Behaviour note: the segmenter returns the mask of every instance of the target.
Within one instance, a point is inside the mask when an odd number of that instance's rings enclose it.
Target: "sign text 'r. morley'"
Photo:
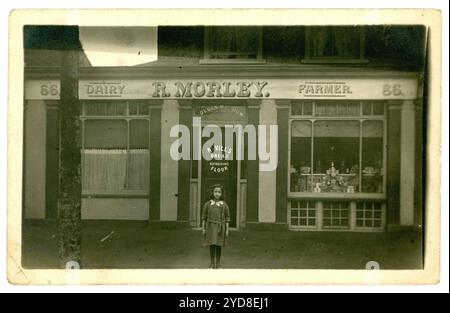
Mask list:
[[[157,98],[171,97],[172,96],[176,98],[189,98],[216,97],[214,98],[227,97],[231,98],[234,97],[270,97],[270,92],[263,92],[268,83],[256,81],[256,82],[243,81],[233,82],[220,82],[210,81],[206,82],[198,81],[196,82],[175,82],[174,85],[175,90],[173,96],[169,90],[171,89],[163,82],[152,82],[153,90],[152,97]]]

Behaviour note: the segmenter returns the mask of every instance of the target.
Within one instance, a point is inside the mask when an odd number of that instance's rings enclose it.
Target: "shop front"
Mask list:
[[[211,68],[207,73],[186,69],[175,78],[156,73],[143,73],[147,69],[113,70],[106,76],[104,71],[92,69],[81,75],[79,83],[82,171],[82,218],[100,220],[144,220],[152,222],[175,222],[188,224],[194,228],[200,227],[203,203],[208,200],[211,186],[218,183],[224,185],[231,215],[230,227],[237,229],[248,227],[280,227],[293,230],[311,230],[384,231],[388,225],[420,226],[420,206],[415,195],[419,187],[416,169],[421,100],[418,87],[421,82],[417,74],[397,72],[339,71],[335,69],[319,75],[314,71],[291,71],[239,73],[229,67],[219,78]],[[38,143],[43,144],[33,155],[25,153],[25,172],[34,173],[25,179],[25,218],[40,219],[55,217],[57,181],[58,138],[53,138],[58,130],[57,107],[64,104],[59,102],[59,79],[34,78],[26,80],[25,149],[35,149]],[[189,151],[178,151],[183,157],[173,158],[174,142],[181,136],[184,125],[189,131]],[[210,158],[196,157],[196,142],[207,150]],[[212,124],[222,136],[213,140],[214,132],[204,133]],[[33,186],[46,186],[37,191]]]
[[[291,228],[318,229],[383,229],[386,221],[386,143],[387,133],[386,120],[387,102],[382,100],[344,101],[317,100],[319,101],[292,102],[290,121],[290,155],[289,220]]]

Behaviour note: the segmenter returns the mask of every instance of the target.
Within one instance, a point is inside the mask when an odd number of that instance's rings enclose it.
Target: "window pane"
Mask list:
[[[116,115],[126,115],[126,103],[122,102],[118,103],[117,102],[116,111]]]
[[[314,192],[354,192],[358,191],[359,179],[359,141],[360,123],[356,121],[317,121],[314,125],[314,184]]]
[[[356,116],[360,115],[359,110],[359,103],[353,102],[348,102],[350,103],[345,102],[325,101],[321,101],[316,104],[316,108],[315,115],[318,116]]]
[[[259,32],[257,27],[210,27],[210,53],[212,58],[224,59],[235,59],[242,58],[246,59],[250,58],[255,59],[257,55],[259,36]]]
[[[310,102],[304,102],[303,105],[303,115],[312,115],[312,105],[314,105]]]
[[[133,149],[148,149],[149,145],[149,125],[148,120],[134,120],[130,121],[130,148]]]
[[[86,115],[95,116],[99,116],[106,115],[106,103],[104,102],[87,102],[89,103],[85,103],[85,109]]]
[[[382,121],[365,121],[363,124],[362,153],[362,191],[370,193],[383,193],[383,139],[384,129]]]
[[[384,115],[384,106],[385,108],[384,102],[374,102],[373,105],[373,115]]]
[[[348,115],[347,110],[347,104],[345,103],[343,103],[338,105],[338,110],[337,115],[342,116],[346,116]]]
[[[139,106],[139,115],[148,115],[149,113],[149,107],[147,103],[140,103]]]
[[[85,149],[94,148],[103,148],[107,149],[122,148],[127,148],[127,122],[123,120],[87,120],[84,122],[85,132]]]
[[[348,115],[351,116],[359,116],[360,114],[360,104],[357,102],[352,102],[348,103]]]
[[[359,58],[359,47],[360,43],[359,32],[359,28],[355,27],[342,27],[334,27],[334,36],[335,54],[337,57],[348,58]]]
[[[120,191],[126,189],[127,165],[127,149],[89,149],[84,151],[82,170],[82,187],[84,190],[99,191]]]
[[[337,114],[337,105],[334,103],[329,103],[327,104],[326,115],[329,116],[336,116]]]
[[[292,115],[301,115],[303,114],[302,109],[302,103],[292,103],[291,112]]]
[[[313,103],[311,102],[293,102],[292,105],[291,109],[292,115],[303,115],[308,116],[312,115],[312,109]]]
[[[372,113],[372,103],[370,102],[364,102],[363,105],[363,115],[371,115]]]
[[[107,103],[106,106],[106,114],[109,115],[116,115],[116,103],[112,102],[113,103]]]
[[[149,178],[149,150],[138,149],[134,149],[129,151],[129,164],[128,168],[129,172],[128,177],[128,190],[148,190]]]
[[[138,107],[137,103],[129,103],[129,115],[138,115]]]
[[[360,50],[360,27],[336,26],[322,26],[320,27],[311,27],[310,44],[310,53],[311,57],[322,58],[330,58],[330,57],[351,59],[355,58],[359,58]]]
[[[148,120],[130,120],[130,145],[129,164],[128,187],[129,190],[148,190],[149,164],[149,124]]]
[[[291,189],[292,192],[303,192],[312,191],[311,160],[311,147],[312,125],[311,121],[293,121],[291,128],[291,163],[290,167]]]

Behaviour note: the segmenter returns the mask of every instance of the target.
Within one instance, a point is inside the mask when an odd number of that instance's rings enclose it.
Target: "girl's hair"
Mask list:
[[[212,186],[210,192],[210,198],[212,201],[215,197],[214,196],[214,191],[216,188],[220,188],[222,192],[222,196],[221,194],[220,200],[224,200],[225,196],[225,191],[223,185],[219,184],[216,184]]]

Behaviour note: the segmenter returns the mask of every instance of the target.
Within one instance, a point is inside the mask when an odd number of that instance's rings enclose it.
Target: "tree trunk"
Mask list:
[[[60,264],[62,268],[66,268],[69,263],[72,268],[81,265],[81,170],[80,131],[79,109],[78,92],[78,68],[79,52],[75,44],[69,43],[62,52],[61,81],[60,124],[60,159],[59,170],[60,184],[58,202],[58,223],[59,245],[59,254]]]

